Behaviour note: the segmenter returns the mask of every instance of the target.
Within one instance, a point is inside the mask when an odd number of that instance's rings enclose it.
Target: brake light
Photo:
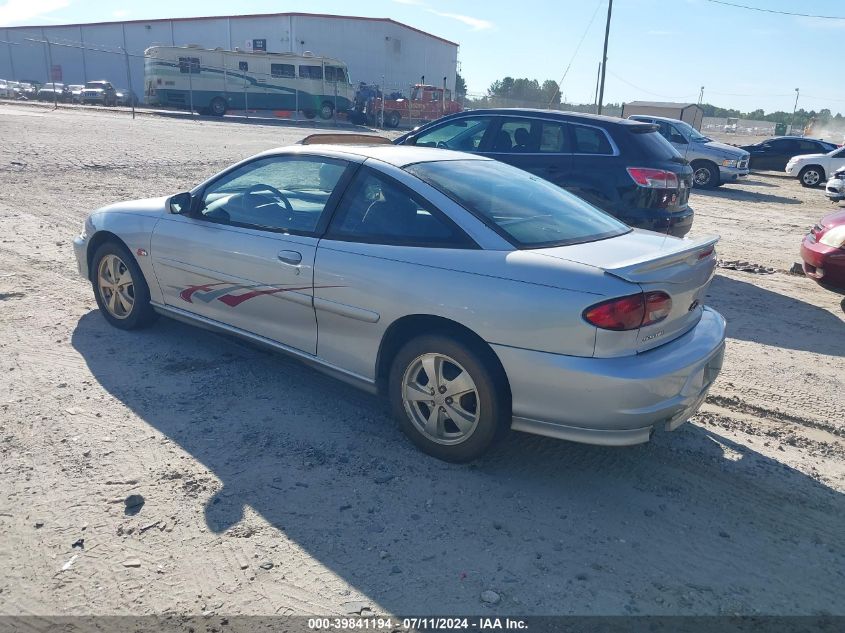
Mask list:
[[[672,305],[671,297],[667,293],[660,291],[655,291],[613,299],[599,303],[585,310],[582,316],[590,324],[601,329],[617,331],[629,331],[660,322],[669,315]]]
[[[673,172],[665,170],[649,168],[629,167],[627,172],[637,185],[648,188],[663,189],[679,189],[679,180],[677,175]]]

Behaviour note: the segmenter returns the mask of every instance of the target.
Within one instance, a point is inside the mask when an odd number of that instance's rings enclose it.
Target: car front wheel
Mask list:
[[[509,427],[510,414],[505,380],[478,351],[458,340],[444,335],[425,335],[409,341],[398,353],[392,364],[388,384],[391,408],[403,431],[415,445],[428,454],[448,462],[468,462],[481,456]]]
[[[824,179],[824,172],[820,167],[814,166],[809,166],[802,169],[798,177],[803,187],[817,187]]]
[[[128,330],[144,327],[153,322],[157,315],[151,306],[149,290],[142,272],[130,252],[121,244],[114,242],[106,242],[97,249],[92,259],[92,285],[99,309],[109,323],[118,328]]]
[[[694,187],[707,189],[717,187],[721,184],[719,171],[717,166],[711,163],[705,162],[693,163],[693,181]]]

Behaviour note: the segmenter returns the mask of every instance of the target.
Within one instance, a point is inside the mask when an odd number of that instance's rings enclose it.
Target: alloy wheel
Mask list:
[[[817,171],[813,170],[809,170],[804,173],[803,178],[803,182],[807,185],[812,186],[817,185],[820,180],[820,175]]]
[[[709,169],[704,167],[702,167],[695,170],[694,175],[694,181],[696,185],[701,186],[705,186],[710,182],[711,178],[711,173]]]
[[[135,303],[134,285],[130,270],[119,256],[112,254],[108,254],[101,259],[98,267],[97,286],[103,304],[111,315],[118,319],[125,319],[131,314]]]
[[[469,372],[453,359],[443,354],[428,353],[420,356],[410,363],[403,376],[402,383],[402,399],[405,411],[419,431],[436,443],[447,445],[461,443],[474,433],[480,418],[480,401],[477,387]]]

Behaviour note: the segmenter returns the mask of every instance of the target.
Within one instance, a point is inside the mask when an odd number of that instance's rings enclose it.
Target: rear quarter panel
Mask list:
[[[404,316],[418,314],[439,316],[462,324],[490,343],[578,356],[591,356],[594,350],[596,330],[581,318],[582,311],[627,284],[610,278],[595,269],[585,275],[571,274],[570,281],[578,281],[578,287],[555,287],[552,282],[564,285],[566,277],[563,267],[538,273],[526,252],[415,248],[322,240],[318,249],[315,267],[315,305],[319,330],[318,355],[329,362],[367,377],[374,377],[377,354],[382,337],[391,324]],[[533,283],[504,278],[504,274],[534,276]],[[542,274],[548,275],[548,283],[543,282]]]

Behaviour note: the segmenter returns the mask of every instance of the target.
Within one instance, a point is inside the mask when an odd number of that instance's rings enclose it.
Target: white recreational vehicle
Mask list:
[[[307,52],[303,54],[231,51],[220,49],[209,50],[194,46],[152,46],[145,51],[145,96],[148,104],[187,109],[222,116],[230,109],[253,109],[302,112],[308,119],[318,116],[328,120],[336,112],[348,111],[354,96],[354,90],[350,83],[346,64],[336,59],[315,56]]]

